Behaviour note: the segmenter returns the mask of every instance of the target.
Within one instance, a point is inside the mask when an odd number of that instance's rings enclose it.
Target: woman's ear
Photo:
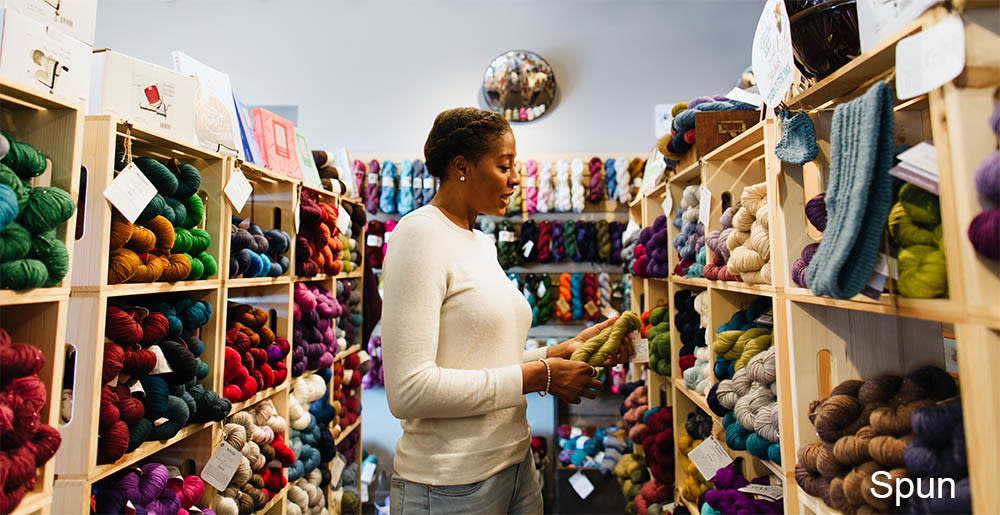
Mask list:
[[[463,176],[467,175],[470,171],[471,165],[467,159],[464,156],[460,155],[453,158],[450,168],[454,169],[459,176]]]

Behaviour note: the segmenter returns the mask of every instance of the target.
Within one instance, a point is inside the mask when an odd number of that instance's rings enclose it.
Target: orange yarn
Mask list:
[[[161,214],[146,222],[145,225],[155,234],[156,240],[155,249],[156,253],[165,256],[169,254],[174,245],[175,239],[175,233],[173,225],[164,217]]]
[[[191,263],[188,257],[184,254],[171,254],[166,260],[166,265],[159,280],[166,282],[173,282],[185,280],[191,272]]]
[[[108,279],[108,284],[119,284],[129,281],[135,274],[139,267],[143,264],[141,258],[134,252],[128,249],[118,248],[110,252],[109,260]]]
[[[157,241],[156,235],[150,230],[140,225],[135,225],[130,238],[125,245],[125,247],[139,254],[146,253],[152,251],[156,245]]]
[[[109,250],[113,251],[121,248],[130,240],[135,226],[116,210],[113,210],[112,219]]]
[[[141,263],[136,269],[135,274],[130,278],[128,282],[136,283],[155,282],[162,276],[169,263],[166,258],[151,253],[146,255],[146,259],[145,263]]]
[[[568,273],[562,273],[559,277],[559,298],[565,300],[568,306],[572,298],[571,279],[571,275]],[[559,308],[559,304],[556,302],[556,317],[560,319],[564,322],[569,322],[572,318],[571,309],[564,312]]]

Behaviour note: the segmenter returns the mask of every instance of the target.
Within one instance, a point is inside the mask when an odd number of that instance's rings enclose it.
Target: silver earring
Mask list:
[[[460,180],[461,182],[465,182],[466,181],[466,177],[464,176],[460,176]]]

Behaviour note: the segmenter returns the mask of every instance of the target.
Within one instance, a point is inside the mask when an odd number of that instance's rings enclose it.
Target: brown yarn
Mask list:
[[[858,393],[858,399],[867,404],[878,404],[883,405],[889,402],[892,397],[898,392],[903,382],[903,377],[892,374],[885,374],[866,380]]]
[[[252,511],[258,510],[262,508],[267,504],[268,500],[267,496],[260,489],[252,486],[249,482],[242,487],[242,493],[248,496],[253,501],[253,507]],[[242,507],[242,499],[240,503]]]
[[[850,379],[841,383],[831,391],[830,396],[843,395],[847,395],[853,397],[858,397],[859,392],[864,383],[863,381],[855,379]]]
[[[855,435],[849,435],[841,438],[834,444],[833,453],[837,460],[842,464],[848,467],[852,467],[871,460],[869,452],[869,443],[875,433],[870,426],[865,426]]]
[[[115,209],[113,209],[110,239],[109,251],[114,251],[124,246],[130,239],[134,230],[134,225],[131,223]]]
[[[817,462],[820,452],[822,452],[823,444],[819,443],[807,443],[799,448],[797,452],[797,462],[811,471],[817,471]]]
[[[806,467],[801,462],[795,465],[794,473],[797,484],[807,493],[816,497],[823,497],[829,494],[830,480],[821,476],[815,470],[811,470]]]
[[[108,284],[119,284],[129,281],[135,274],[138,269],[143,263],[136,253],[130,250],[121,248],[110,251],[109,261],[108,280]]]
[[[904,455],[907,445],[917,437],[911,433],[901,438],[897,438],[890,436],[877,436],[869,441],[869,453],[872,459],[883,467],[888,468],[901,467],[905,465]]]
[[[170,282],[183,281],[191,274],[191,263],[187,255],[183,254],[170,254],[167,260],[167,264],[160,278],[161,281]]]
[[[900,404],[905,404],[915,400],[926,399],[939,401],[958,395],[958,390],[956,382],[948,373],[936,366],[924,366],[906,375],[899,392],[893,402]]]
[[[241,514],[246,514],[253,513],[256,509],[256,503],[253,497],[245,492],[241,491],[236,495],[236,500]]]
[[[936,403],[930,400],[917,400],[901,405],[897,405],[875,409],[870,416],[871,427],[880,435],[902,436],[911,432],[911,417],[914,411],[922,407],[933,405]]]
[[[154,249],[157,240],[155,234],[150,230],[140,225],[135,225],[129,239],[125,245],[125,247],[139,254],[150,252]]]
[[[268,463],[275,459],[275,450],[271,444],[264,444],[260,446],[260,452],[264,457]]]
[[[861,505],[865,503],[865,499],[862,490],[862,486],[865,478],[870,478],[872,474],[881,469],[873,460],[862,464],[854,468],[844,477],[843,484],[844,492],[850,504],[855,505]]]
[[[128,282],[137,283],[145,283],[157,281],[162,275],[168,263],[166,259],[160,256],[153,254],[148,254],[146,262],[137,267],[134,275],[130,278]]]
[[[155,251],[162,255],[168,255],[173,247],[175,242],[175,233],[173,225],[164,216],[160,215],[146,222],[145,226],[155,234],[156,240]]]
[[[841,477],[837,477],[830,480],[829,491],[829,498],[831,502],[829,504],[832,508],[845,513],[849,512],[852,507],[844,491],[843,478]]]
[[[265,325],[269,320],[269,316],[267,312],[261,309],[245,304],[239,304],[231,307],[229,311],[232,318],[236,321],[241,323],[250,328],[256,329]]]
[[[817,454],[816,465],[816,469],[823,477],[831,479],[837,477],[842,476],[849,471],[849,467],[846,466],[835,457],[834,449],[834,445],[827,443],[822,446]]]
[[[830,443],[834,443],[842,436],[853,433],[867,423],[863,421],[858,425],[865,408],[864,404],[856,398],[848,395],[834,395],[823,402],[815,411],[814,425],[821,440]]]
[[[872,490],[875,485],[872,478],[872,473],[880,469],[876,469],[861,478],[861,493],[866,503],[878,513],[886,513],[895,508],[895,501],[891,496],[884,499],[880,499],[873,494]],[[881,482],[895,483],[896,479],[902,479],[908,477],[907,471],[904,467],[888,469],[891,478],[880,478]],[[884,487],[879,487],[876,491],[884,492]]]

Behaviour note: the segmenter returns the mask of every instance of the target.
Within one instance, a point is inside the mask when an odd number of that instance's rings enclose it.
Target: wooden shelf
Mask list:
[[[335,440],[335,445],[338,445],[344,440],[356,429],[360,426],[361,422],[361,418],[359,416],[358,420],[343,430],[339,436]]]
[[[733,281],[706,281],[708,286],[716,290],[748,294],[762,296],[774,296],[775,290],[774,286],[763,284],[750,284]]]
[[[0,104],[5,104],[5,108],[10,108],[10,104],[37,111],[62,109],[86,111],[86,105],[75,103],[62,97],[41,89],[24,85],[6,78],[0,78]]]
[[[51,491],[47,492],[41,491],[35,491],[25,495],[18,505],[11,513],[11,515],[25,515],[39,513],[49,513],[49,509],[52,503],[53,495]]]
[[[276,277],[241,278],[224,279],[224,281],[226,288],[238,288],[263,286],[282,285],[291,284],[291,276],[287,275]]]
[[[666,279],[675,284],[695,287],[704,288],[709,288],[709,281],[704,278],[688,278],[675,275],[671,275]]]
[[[295,276],[294,275],[293,282],[316,282],[325,281],[330,279],[334,279],[338,276],[334,276],[323,273],[311,277]]]
[[[351,272],[343,272],[334,277],[339,280],[359,278],[363,278],[364,274],[364,270],[360,267],[357,267],[357,269]]]
[[[263,401],[272,397],[276,394],[284,390],[289,388],[290,382],[287,380],[281,384],[256,393],[250,398],[245,401],[237,403],[233,403],[229,414],[234,414],[247,409]]]
[[[763,154],[764,150],[764,121],[759,122],[736,137],[724,143],[709,153],[702,157],[702,161],[739,161],[751,159]]]
[[[72,294],[80,293],[84,294],[101,293],[112,296],[138,295],[201,290],[214,290],[219,289],[222,283],[220,279],[210,279],[194,281],[181,281],[172,283],[164,282],[142,283],[126,283],[103,286],[72,286]]]
[[[279,503],[283,501],[286,498],[288,490],[290,489],[291,483],[286,482],[285,486],[277,493],[271,497],[271,498],[268,502],[262,509],[257,511],[256,513],[261,513],[266,514]],[[285,469],[282,469],[284,474]]]
[[[0,306],[46,302],[60,300],[68,297],[69,293],[69,289],[64,287],[57,287],[53,288],[42,288],[22,291],[6,290],[0,290]]]
[[[89,478],[92,482],[96,482],[130,466],[167,448],[203,430],[211,428],[218,423],[208,422],[201,424],[193,424],[181,429],[174,437],[163,441],[148,441],[140,445],[135,451],[126,454],[116,462],[109,464],[97,465]]]
[[[675,499],[679,499],[687,508],[692,515],[696,515],[701,513],[696,503],[690,501],[682,496],[678,487],[675,494]]]
[[[759,458],[746,451],[738,451],[728,448],[723,440],[722,443],[730,454],[734,459],[738,457],[742,458],[745,460],[754,460],[760,463],[770,470],[772,474],[784,481],[785,477],[785,473],[781,468],[781,466],[769,460]]]
[[[707,402],[706,395],[690,390],[686,388],[681,378],[673,378],[673,387],[684,395],[715,421],[721,423],[721,417],[719,417],[712,411]]]
[[[914,299],[883,293],[877,301],[859,294],[851,299],[836,299],[828,297],[816,296],[810,290],[803,288],[785,288],[784,293],[786,298],[793,302],[817,305],[849,310],[952,323],[967,321],[967,317],[954,302],[949,299]]]
[[[348,356],[357,352],[361,350],[361,344],[356,344],[337,354],[334,359],[334,362],[340,361]]]
[[[682,184],[691,182],[696,180],[700,181],[701,161],[699,160],[691,164],[669,177],[668,182],[672,184]]]

